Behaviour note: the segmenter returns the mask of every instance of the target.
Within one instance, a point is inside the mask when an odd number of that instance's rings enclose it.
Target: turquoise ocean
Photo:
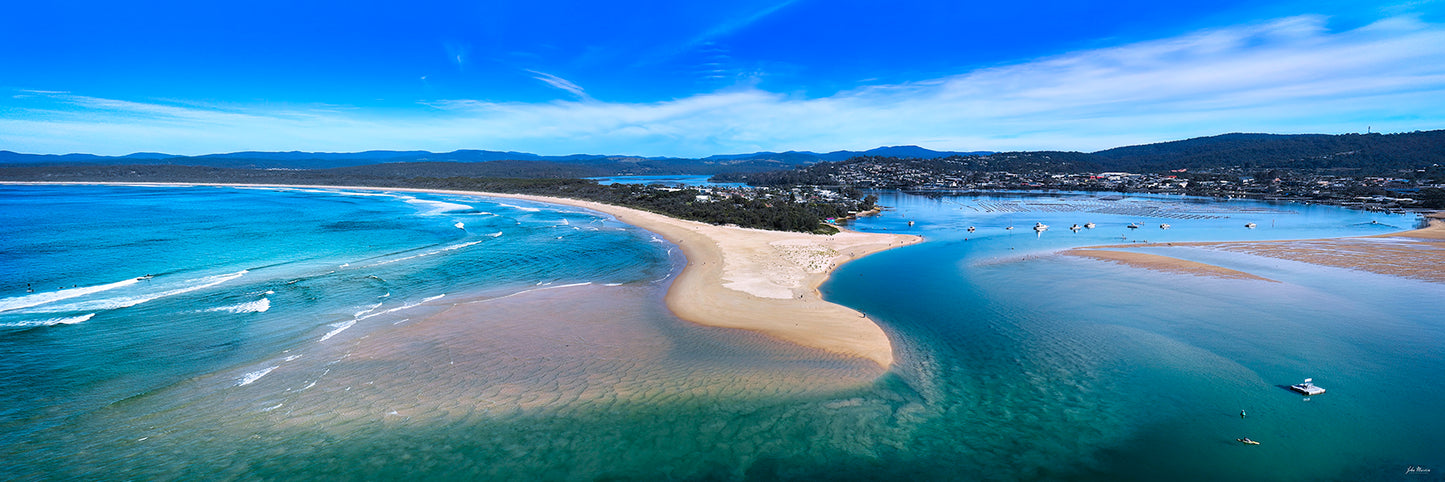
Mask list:
[[[879,194],[887,212],[852,223],[853,230],[921,234],[927,242],[870,256],[842,266],[822,288],[826,299],[858,309],[885,327],[898,363],[882,376],[867,363],[779,343],[751,333],[695,326],[668,314],[661,297],[686,261],[675,247],[646,231],[579,208],[473,196],[382,191],[285,188],[0,185],[0,480],[75,479],[867,480],[1443,480],[1445,472],[1445,388],[1435,381],[1445,370],[1445,285],[1220,251],[1181,248],[1165,254],[1259,274],[1279,283],[1164,273],[1054,254],[1071,247],[1130,242],[1296,239],[1381,234],[1415,228],[1419,218],[1305,204],[1086,193]],[[1329,392],[1307,399],[1285,389],[1308,376]]]

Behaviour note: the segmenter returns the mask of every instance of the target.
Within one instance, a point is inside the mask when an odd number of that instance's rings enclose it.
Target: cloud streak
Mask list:
[[[550,74],[533,70],[527,70],[527,72],[534,74],[534,78],[550,86],[570,93],[585,101],[589,101],[593,100],[585,91],[583,88],[572,82],[557,76]]]
[[[30,152],[92,152],[117,154],[143,150],[191,154],[236,150],[495,149],[557,154],[585,152],[691,156],[760,150],[864,149],[883,145],[916,144],[937,149],[1093,149],[1227,132],[1356,132],[1372,124],[1378,131],[1445,128],[1445,28],[1410,17],[1390,18],[1352,30],[1331,32],[1322,17],[1300,16],[1260,24],[1208,30],[1172,38],[1076,52],[909,83],[863,86],[824,97],[806,98],[747,87],[649,103],[621,103],[593,100],[579,85],[550,74],[530,70],[537,80],[576,96],[579,100],[527,103],[455,99],[425,102],[427,112],[402,115],[328,109],[228,109],[104,99],[68,94],[39,94],[0,105],[0,148]]]

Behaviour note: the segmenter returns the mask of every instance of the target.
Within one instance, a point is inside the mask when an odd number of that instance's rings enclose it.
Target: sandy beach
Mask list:
[[[886,370],[893,362],[892,345],[883,330],[859,311],[822,300],[818,288],[835,268],[847,262],[877,252],[923,241],[921,237],[910,235],[863,233],[844,230],[833,236],[709,225],[629,208],[581,200],[529,195],[462,191],[350,186],[223,184],[194,183],[36,183],[18,182],[9,184],[75,184],[98,185],[267,187],[433,193],[515,199],[584,208],[608,214],[620,221],[653,232],[681,248],[688,262],[667,293],[666,305],[678,317],[701,325],[748,330],[779,340],[832,353],[868,359]]]
[[[1382,235],[1325,239],[1229,242],[1186,242],[1096,246],[1065,251],[1060,254],[1113,261],[1147,269],[1231,278],[1265,279],[1252,274],[1206,264],[1160,255],[1116,250],[1137,248],[1204,249],[1233,252],[1429,281],[1445,284],[1445,271],[1438,268],[1445,265],[1445,214],[1435,213],[1427,216],[1429,224],[1426,228]]]
[[[886,368],[893,364],[892,346],[883,330],[857,310],[824,301],[817,289],[835,267],[873,253],[923,241],[919,236],[844,231],[832,236],[728,227],[678,219],[639,210],[581,200],[524,195],[444,191],[448,193],[520,199],[580,207],[610,214],[619,221],[651,231],[680,246],[689,262],[667,293],[667,306],[680,318],[703,325],[749,330],[788,342],[836,353],[868,359]]]

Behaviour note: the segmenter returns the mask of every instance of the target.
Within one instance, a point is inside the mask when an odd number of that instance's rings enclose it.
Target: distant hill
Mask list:
[[[1379,170],[1411,169],[1445,162],[1445,129],[1394,134],[1288,135],[1237,133],[1137,146],[1122,147],[1091,153],[1095,162],[1111,170],[1140,171],[1234,166],[1251,168],[1329,169],[1333,168]]]
[[[160,153],[137,153],[124,156],[100,156],[87,154],[41,155],[0,151],[0,165],[167,165],[251,169],[329,169],[387,164],[428,163],[428,167],[390,168],[432,172],[443,170],[501,175],[514,169],[516,177],[556,177],[579,173],[589,176],[665,174],[709,174],[768,171],[807,165],[827,160],[843,160],[860,155],[906,154],[913,157],[932,158],[970,153],[940,152],[913,146],[900,146],[861,151],[836,151],[824,154],[803,151],[771,152],[712,156],[701,159],[580,154],[564,156],[547,156],[511,151],[463,150],[441,153],[422,151],[370,151],[350,153],[248,151],[194,156],[179,156]],[[491,163],[509,161],[491,167],[445,168],[436,163]],[[526,166],[525,162],[543,163]]]
[[[928,160],[974,158],[968,162],[994,170],[1051,168],[1055,169],[1151,172],[1168,170],[1224,167],[1310,169],[1348,169],[1360,173],[1384,173],[1445,163],[1445,129],[1394,134],[1294,135],[1236,133],[1136,146],[1121,147],[1090,153],[1068,152],[965,152],[935,151],[916,146],[881,147],[864,151],[836,151],[825,153],[795,151],[716,155],[698,159],[580,154],[564,156],[548,156],[512,151],[463,150],[441,153],[422,151],[370,151],[351,153],[284,152],[241,152],[192,156],[177,156],[160,153],[137,153],[124,156],[101,156],[86,154],[40,155],[0,151],[0,166],[161,165],[248,169],[330,169],[369,166],[365,169],[437,173],[452,172],[491,176],[550,177],[753,173],[786,170],[862,157]],[[446,166],[450,164],[496,164],[489,166]],[[410,163],[425,166],[401,166]]]
[[[769,152],[762,152],[746,154],[716,155],[705,158],[703,160],[733,160],[756,159],[771,159],[799,164],[810,164],[821,161],[840,161],[860,156],[874,156],[929,159],[957,156],[980,155],[989,154],[993,151],[974,151],[966,152],[944,151],[936,151],[912,145],[904,146],[881,147],[864,151],[849,151],[843,150],[824,153],[819,153],[808,151],[789,151],[781,153]]]

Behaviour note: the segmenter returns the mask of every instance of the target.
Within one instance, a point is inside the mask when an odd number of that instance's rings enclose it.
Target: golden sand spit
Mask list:
[[[618,221],[646,229],[681,247],[689,262],[666,295],[667,306],[680,318],[704,325],[750,330],[785,341],[840,354],[867,358],[886,368],[893,362],[892,346],[883,330],[858,311],[822,300],[817,289],[840,264],[877,252],[922,241],[918,236],[844,231],[832,236],[718,226],[672,218],[659,214],[587,201],[536,196],[483,193],[459,193],[522,199],[581,207],[613,215]]]

